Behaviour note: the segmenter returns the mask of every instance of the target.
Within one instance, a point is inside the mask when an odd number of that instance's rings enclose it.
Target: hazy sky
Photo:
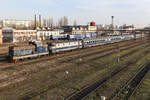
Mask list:
[[[146,24],[150,24],[150,0],[1,0],[0,11],[0,19],[10,19],[8,18],[15,19],[32,19],[34,16],[34,14],[42,14],[43,17],[47,17],[49,16],[55,18],[53,19],[57,19],[62,16],[68,16],[68,17],[71,23],[73,20],[77,20],[78,25],[79,24],[86,24],[91,20],[95,21],[99,24],[110,24],[111,22],[110,16],[114,15],[115,17],[115,23],[118,24],[124,24],[122,23],[131,24],[142,24],[140,25]]]

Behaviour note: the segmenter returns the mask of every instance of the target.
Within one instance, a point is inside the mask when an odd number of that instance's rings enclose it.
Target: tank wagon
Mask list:
[[[89,38],[88,40],[88,38],[81,40],[75,40],[69,41],[71,40],[60,42],[46,43],[48,44],[43,45],[41,41],[31,41],[28,46],[20,46],[22,47],[13,46],[9,47],[9,59],[13,62],[17,62],[19,60],[24,59],[37,57],[46,55],[50,55],[56,53],[64,51],[71,51],[71,50],[84,48],[96,46],[101,45],[112,43],[123,41],[131,39],[136,39],[132,36],[134,35],[126,35],[128,36],[124,35],[126,36],[115,36],[99,38]],[[139,35],[138,38],[141,38]]]

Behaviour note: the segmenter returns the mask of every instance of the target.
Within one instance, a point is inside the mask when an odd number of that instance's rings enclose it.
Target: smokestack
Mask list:
[[[114,16],[111,16],[112,20],[112,29],[114,29]]]
[[[39,27],[41,27],[41,15],[39,15]]]
[[[35,29],[37,28],[37,23],[36,22],[37,22],[36,18],[36,14],[35,16]]]

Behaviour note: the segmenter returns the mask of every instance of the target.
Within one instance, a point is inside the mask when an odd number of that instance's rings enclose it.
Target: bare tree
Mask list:
[[[43,19],[43,27],[46,27],[47,26],[47,22],[46,19]]]
[[[58,28],[59,27],[59,23],[58,22],[60,21],[56,22],[55,23],[55,28]]]
[[[68,18],[65,16],[61,18],[58,20],[58,25],[59,27],[63,26],[67,26],[68,24]]]
[[[50,18],[46,19],[47,27],[51,26],[50,25],[50,23],[49,19]]]
[[[77,25],[76,19],[73,24],[74,26],[78,26]]]
[[[63,22],[64,22],[62,18],[60,20],[59,18],[58,25],[60,27],[64,25]]]
[[[66,26],[68,25],[68,19],[65,15],[63,18],[63,25]]]
[[[53,27],[54,25],[54,23],[53,18],[48,18],[47,20],[46,18],[46,23],[47,25],[45,26],[49,27]]]
[[[50,18],[50,26],[51,28],[55,25],[54,24],[53,18]]]

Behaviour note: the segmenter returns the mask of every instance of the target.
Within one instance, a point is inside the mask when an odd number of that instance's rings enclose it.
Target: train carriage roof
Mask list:
[[[54,42],[47,42],[47,44],[52,44],[65,43],[74,42],[78,42],[82,40],[70,40],[68,41],[67,39],[66,41],[62,41]]]

